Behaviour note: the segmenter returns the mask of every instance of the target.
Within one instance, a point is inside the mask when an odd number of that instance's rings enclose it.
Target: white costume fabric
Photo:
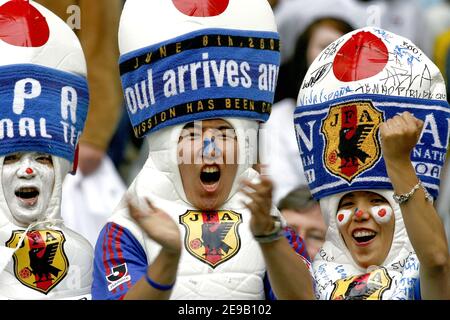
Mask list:
[[[12,154],[17,146],[17,152],[40,152],[52,154],[53,166],[55,177],[50,200],[46,209],[37,220],[22,224],[12,215],[4,194],[5,185],[0,185],[0,299],[34,300],[39,299],[90,299],[90,287],[92,280],[92,248],[86,239],[66,227],[61,219],[60,209],[62,183],[67,173],[71,171],[77,137],[64,139],[64,129],[60,123],[50,123],[49,119],[56,119],[64,108],[57,93],[49,93],[46,81],[52,81],[52,78],[39,77],[39,73],[30,73],[25,81],[33,86],[39,84],[41,91],[32,90],[25,93],[24,98],[23,110],[14,109],[16,113],[25,115],[34,98],[38,109],[48,110],[35,134],[34,124],[26,129],[21,129],[19,138],[13,142],[8,140],[18,136],[17,132],[9,132],[2,139],[1,148],[4,153],[0,158],[0,172],[3,172],[5,155]],[[9,67],[14,68],[18,66],[24,70],[42,67],[45,72],[67,76],[74,75],[85,88],[86,68],[83,52],[77,37],[64,22],[44,7],[31,1],[7,1],[1,0],[0,5],[0,34],[4,37],[0,41],[0,71]],[[87,100],[79,95],[78,108],[76,101],[72,106],[78,120],[72,112],[73,134],[82,129],[87,111]],[[38,23],[48,27],[48,39],[32,28],[37,20],[28,21],[30,13],[39,17]],[[59,102],[53,106],[58,111],[53,115],[49,105],[39,99],[45,95],[54,95],[54,100]],[[6,98],[2,103],[1,119],[8,117],[9,102]],[[71,87],[63,81],[60,85],[71,91],[73,99],[80,88],[76,86]],[[8,94],[7,82],[2,82],[0,92]],[[65,145],[64,152],[58,148]],[[14,27],[15,20],[21,22]],[[16,39],[26,39],[22,43]],[[11,152],[5,153],[6,147]],[[29,123],[34,119],[28,119]]]
[[[435,199],[438,195],[440,171],[444,162],[448,139],[448,123],[450,112],[445,93],[445,83],[437,67],[409,40],[378,28],[367,27],[345,35],[332,44],[319,55],[311,66],[305,78],[304,84],[315,77],[314,83],[300,90],[297,109],[294,115],[301,156],[309,164],[304,167],[310,188],[314,196],[319,200],[328,227],[325,244],[313,262],[317,299],[415,299],[419,288],[419,262],[407,235],[400,208],[393,200],[392,186],[387,175],[380,148],[378,127],[380,123],[404,111],[409,111],[425,123],[420,139],[412,154],[412,162],[420,179]],[[371,191],[382,195],[390,204],[395,214],[395,227],[392,245],[388,254],[381,266],[372,266],[365,270],[358,266],[352,258],[339,232],[336,215],[339,202],[346,193],[359,190]],[[352,145],[351,130],[355,129],[364,131]],[[432,159],[425,155],[432,150],[440,153],[443,157]],[[318,77],[313,74],[319,68],[323,69],[322,76]],[[416,74],[428,74],[422,82]],[[424,171],[425,166],[436,169]]]
[[[220,83],[232,80],[232,76],[220,76],[220,72],[229,72],[226,60],[211,63],[210,75],[216,77],[214,81],[199,81],[191,75],[191,81],[198,84],[182,86],[189,92],[191,88],[210,85],[215,89],[204,96],[209,102],[211,113],[204,112],[196,117],[174,120],[172,125],[151,133],[146,137],[150,151],[147,161],[126,194],[133,198],[148,199],[157,207],[168,213],[179,225],[184,245],[176,283],[171,299],[261,299],[265,297],[264,287],[265,265],[258,243],[254,240],[249,228],[250,213],[241,202],[244,198],[237,190],[241,179],[258,180],[258,174],[251,166],[257,162],[258,141],[256,137],[260,121],[268,120],[244,114],[239,111],[248,107],[227,106],[228,110],[216,110],[226,105],[210,99],[234,97],[233,88],[221,88]],[[263,32],[275,37],[276,29],[273,13],[266,0],[234,0],[205,4],[205,8],[217,5],[221,11],[209,16],[199,16],[184,14],[174,6],[175,1],[156,0],[144,3],[137,0],[128,0],[123,11],[119,35],[123,67],[129,61],[130,71],[149,61],[162,50],[170,51],[170,44],[180,38],[177,52],[182,54],[185,34],[201,39],[200,46],[205,46],[214,41],[215,50],[225,43],[230,46],[239,45],[238,38],[228,37],[227,32],[238,32],[246,41],[239,44],[252,50],[254,42],[261,49],[267,47],[263,39],[256,41],[257,32]],[[177,148],[181,131],[187,122],[220,117],[230,123],[236,131],[238,143],[238,170],[230,193],[225,203],[213,213],[199,211],[190,204],[185,195],[177,161]],[[121,287],[134,283],[142,277],[142,272],[137,280],[128,274],[132,260],[127,261],[126,243],[121,242],[122,259],[112,251],[108,252],[108,239],[114,240],[127,235],[137,241],[145,256],[142,268],[143,273],[159,253],[160,246],[149,239],[130,217],[122,200],[110,221],[118,231],[102,232],[96,247],[95,256],[93,299],[111,298],[109,291],[113,293]],[[201,243],[202,231],[208,223],[194,223],[200,219],[208,219],[208,214],[217,215],[217,219],[226,220],[232,224],[231,229],[222,240],[220,254],[214,257],[208,255]],[[138,84],[127,87],[129,80],[123,76],[122,80],[131,118],[146,110],[142,101],[136,103],[143,95],[133,90],[148,83],[137,78],[132,81]],[[156,124],[154,114],[148,121],[133,123],[137,135],[154,128],[146,123]],[[142,49],[135,59],[134,51],[159,43],[165,46],[153,50],[153,55]],[[192,94],[192,102],[202,98],[201,88]],[[256,86],[257,79],[253,78],[247,85],[249,90]],[[225,59],[229,51],[215,55],[215,59]],[[239,97],[252,99],[250,91],[244,91]],[[112,259],[101,262],[105,249]],[[241,62],[252,55],[250,50],[246,56],[232,60]],[[154,100],[163,99],[161,92],[155,90]],[[273,100],[274,86],[268,94],[269,105]],[[154,81],[163,73],[152,69]],[[186,104],[180,104],[174,110],[179,113]],[[266,53],[261,53],[256,60],[262,62]],[[247,70],[251,75],[254,67],[250,62]],[[273,207],[272,214],[280,216],[279,212]],[[121,277],[113,277],[116,270],[120,272]],[[194,2],[185,2],[186,6],[195,6]],[[279,64],[279,53],[273,63]],[[152,104],[150,96],[147,92],[148,104]],[[141,68],[147,77],[148,68]],[[190,56],[194,56],[197,51],[191,50]],[[209,53],[202,53],[204,61]],[[151,108],[160,108],[157,102]],[[158,32],[143,32],[156,29]],[[168,105],[177,105],[173,100]],[[109,282],[104,284],[105,275]],[[211,37],[211,32],[218,33]],[[116,294],[113,298],[122,297]],[[169,87],[166,82],[165,91]],[[265,68],[260,65],[260,71]]]
[[[399,206],[392,198],[393,192],[389,190],[368,190],[377,193],[386,198],[394,210],[395,222],[394,240],[388,255],[381,268],[377,266],[365,269],[356,265],[341,236],[337,224],[336,217],[339,201],[346,193],[339,194],[321,199],[320,204],[326,222],[328,226],[325,243],[313,262],[313,271],[316,284],[316,298],[322,300],[338,299],[340,295],[357,299],[381,299],[385,300],[402,299],[413,300],[415,287],[419,278],[419,262],[407,235]],[[372,273],[367,282],[372,281],[373,287],[361,292],[341,292],[346,288],[344,283],[341,288],[338,280],[367,274]],[[376,276],[382,280],[373,281]],[[385,289],[380,290],[381,286]]]

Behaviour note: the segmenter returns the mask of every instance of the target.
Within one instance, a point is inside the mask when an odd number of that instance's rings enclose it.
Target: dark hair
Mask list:
[[[279,101],[285,98],[292,98],[296,100],[302,83],[309,67],[306,56],[312,34],[319,27],[325,25],[330,26],[344,34],[347,34],[355,29],[347,22],[341,19],[333,17],[322,17],[312,22],[298,38],[297,40],[293,57],[287,62],[280,67],[279,78],[275,94],[275,102]]]
[[[282,199],[279,201],[278,208],[280,211],[285,209],[298,211],[308,209],[312,207],[313,205],[318,204],[318,201],[314,199],[312,195],[308,186],[302,186],[295,189],[289,193]]]

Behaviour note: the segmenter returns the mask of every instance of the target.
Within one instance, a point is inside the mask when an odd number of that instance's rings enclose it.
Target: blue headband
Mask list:
[[[266,122],[271,111],[279,68],[280,59],[278,34],[271,32],[244,31],[221,29],[208,29],[190,33],[168,41],[132,52],[121,57],[120,62],[120,69],[124,94],[128,112],[136,136],[141,137],[168,126],[200,120],[224,117],[241,117]]]
[[[45,67],[31,64],[0,66],[0,156],[18,152],[39,152],[46,153],[66,159],[73,163],[77,143],[85,124],[88,108],[88,85],[84,77]]]
[[[411,158],[417,175],[434,198],[438,197],[441,171],[445,160],[449,138],[450,106],[446,101],[396,97],[381,95],[353,95],[349,97],[340,98],[324,103],[297,107],[294,118],[301,158],[308,183],[314,197],[318,199],[331,195],[352,190],[377,189],[392,189],[383,159],[379,139],[379,127],[380,123],[404,111],[408,111],[425,122],[421,138],[411,154]]]

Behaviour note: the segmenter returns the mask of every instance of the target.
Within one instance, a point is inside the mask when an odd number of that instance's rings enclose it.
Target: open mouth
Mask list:
[[[216,165],[207,165],[202,168],[200,175],[200,179],[204,188],[209,192],[214,192],[216,189],[221,176],[220,168]]]
[[[352,235],[353,239],[357,242],[358,245],[365,245],[369,244],[376,236],[378,234],[374,231],[366,229],[357,229],[353,231]]]
[[[39,195],[39,190],[35,187],[22,187],[15,191],[16,198],[17,197],[24,203],[28,206],[34,206],[37,202]]]

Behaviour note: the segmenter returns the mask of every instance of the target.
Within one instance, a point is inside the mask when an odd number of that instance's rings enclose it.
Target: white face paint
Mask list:
[[[18,222],[26,224],[32,223],[40,218],[45,214],[49,204],[54,186],[55,174],[51,155],[40,153],[31,152],[29,153],[16,153],[5,157],[2,173],[2,185],[5,198],[12,215]]]
[[[388,205],[382,205],[380,206],[376,206],[372,207],[371,212],[372,216],[378,224],[387,223],[389,222],[393,214],[393,212],[392,208]]]

